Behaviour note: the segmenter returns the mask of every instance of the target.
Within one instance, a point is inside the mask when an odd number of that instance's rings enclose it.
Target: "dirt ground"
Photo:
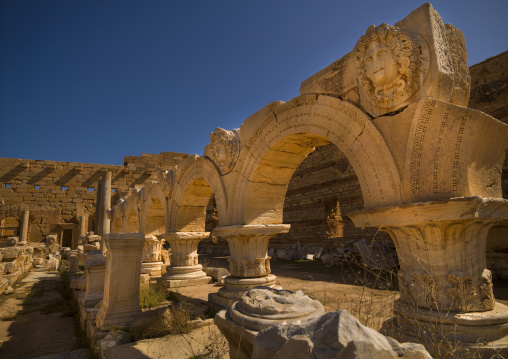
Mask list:
[[[73,317],[69,316],[69,311],[61,294],[61,278],[57,272],[49,273],[43,269],[34,268],[16,287],[14,293],[0,296],[0,359],[30,359],[53,354],[72,351],[81,347],[74,333]],[[71,358],[76,359],[80,357],[75,355]],[[83,349],[81,357],[85,358]]]
[[[14,358],[25,359],[48,356],[44,359],[68,358],[79,359],[86,357],[83,349],[78,349],[82,344],[75,334],[72,317],[69,317],[60,288],[60,277],[55,273],[48,273],[40,269],[35,269],[22,281],[13,294],[0,296],[0,359]],[[356,266],[329,267],[318,261],[288,261],[272,260],[271,265],[272,273],[276,275],[278,283],[282,288],[293,291],[302,290],[305,294],[317,299],[324,305],[327,311],[346,309],[364,324],[378,330],[384,321],[392,315],[393,302],[399,297],[396,274],[386,271],[382,272],[367,270]],[[158,341],[143,341],[119,347],[112,357],[125,358],[127,353],[140,355],[145,358],[156,347],[159,354],[167,353],[167,347],[173,345],[171,340],[178,340],[175,335],[173,339],[166,337]],[[179,293],[185,297],[197,299],[203,304],[207,301],[209,293],[216,292],[222,287],[213,284],[196,287],[186,287],[178,289]],[[494,293],[497,301],[508,306],[508,281],[494,280]],[[203,256],[202,260],[207,267],[228,267],[227,257]],[[188,342],[183,336],[180,340]],[[208,339],[211,334],[205,333]]]

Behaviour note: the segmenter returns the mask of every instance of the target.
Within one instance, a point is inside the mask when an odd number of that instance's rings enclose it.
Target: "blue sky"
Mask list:
[[[246,118],[270,102],[277,100],[287,101],[297,96],[302,81],[349,52],[370,24],[394,23],[421,5],[421,1],[364,0],[360,1],[287,1],[267,0],[255,1],[89,0],[0,0],[0,157],[112,164],[122,164],[124,156],[169,151],[201,155],[215,127],[238,128]],[[464,32],[470,65],[508,50],[508,0],[463,1],[433,1],[434,7],[445,20]]]

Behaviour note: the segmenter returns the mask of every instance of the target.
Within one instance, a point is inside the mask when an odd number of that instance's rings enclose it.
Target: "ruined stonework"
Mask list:
[[[113,205],[133,188],[141,186],[157,177],[157,169],[168,169],[189,155],[181,153],[165,152],[159,155],[143,154],[139,157],[133,156],[125,157],[124,166],[36,160],[29,160],[9,158],[0,158],[0,220],[1,242],[5,241],[8,236],[19,235],[22,227],[23,212],[29,209],[28,228],[28,242],[40,242],[49,234],[56,234],[62,246],[75,247],[80,236],[89,231],[94,231],[95,216],[97,201],[98,184],[104,171],[111,171],[112,175],[111,186],[112,190],[111,199]]]

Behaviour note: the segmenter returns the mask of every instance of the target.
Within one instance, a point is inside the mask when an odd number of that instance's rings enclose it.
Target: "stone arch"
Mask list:
[[[196,155],[189,157],[178,165],[176,172],[176,179],[172,197],[170,201],[170,220],[169,227],[171,232],[201,232],[205,231],[206,208],[212,194],[215,194],[215,198],[217,205],[217,209],[219,220],[219,226],[225,215],[227,204],[226,192],[222,181],[218,171],[214,164],[207,159]]]
[[[282,223],[282,210],[287,186],[295,169],[316,146],[333,143],[343,152],[351,164],[359,180],[366,209],[401,204],[400,176],[393,157],[383,138],[368,116],[355,106],[345,101],[326,96],[303,96],[283,104],[279,103],[271,106],[270,110],[248,119],[242,126],[240,131],[242,150],[238,163],[239,173],[247,180],[240,181],[235,192],[238,196],[234,211],[243,216],[236,219],[237,223],[254,224]]]
[[[143,188],[143,206],[141,212],[141,231],[148,235],[160,235],[166,232],[167,204],[167,200],[160,187],[157,183],[151,183]]]

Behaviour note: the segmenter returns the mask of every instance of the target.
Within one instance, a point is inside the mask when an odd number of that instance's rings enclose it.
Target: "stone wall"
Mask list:
[[[7,237],[19,235],[23,210],[30,210],[29,220],[28,239],[31,243],[41,241],[49,234],[57,234],[62,244],[62,237],[66,235],[64,230],[75,231],[69,236],[76,236],[75,227],[63,226],[61,224],[77,224],[81,215],[89,216],[87,230],[92,231],[94,227],[94,219],[97,195],[97,187],[104,171],[112,171],[112,206],[133,188],[142,186],[150,179],[155,179],[158,168],[170,168],[189,155],[181,153],[165,152],[159,155],[143,154],[139,157],[131,156],[125,157],[124,165],[109,165],[67,162],[5,158],[0,158],[0,219],[1,241],[5,241]],[[16,220],[20,227],[15,231],[12,226]]]

